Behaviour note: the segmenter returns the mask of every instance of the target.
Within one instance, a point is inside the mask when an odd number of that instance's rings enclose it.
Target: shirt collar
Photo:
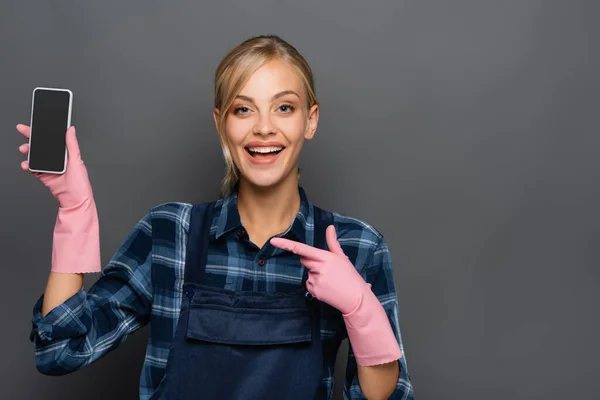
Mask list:
[[[216,227],[214,239],[218,239],[227,233],[238,230],[243,227],[237,205],[238,194],[236,185],[232,192],[223,198],[215,219]],[[312,218],[312,207],[303,188],[299,184],[298,188],[300,197],[300,208],[294,220],[290,226],[282,236],[297,240],[306,243],[312,242],[312,231],[313,227]]]

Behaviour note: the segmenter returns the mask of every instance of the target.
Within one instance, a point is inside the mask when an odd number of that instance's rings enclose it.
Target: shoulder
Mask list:
[[[189,228],[189,225],[191,213],[195,206],[206,206],[212,204],[217,206],[221,203],[221,199],[214,201],[195,204],[186,202],[178,202],[176,201],[161,203],[154,206],[149,209],[145,217],[150,224],[155,228],[160,227],[171,226],[182,227],[186,232]]]
[[[179,224],[186,223],[189,218],[189,214],[194,204],[183,202],[166,202],[164,203],[158,204],[152,207],[148,211],[148,216],[152,222],[169,221]]]
[[[383,234],[369,222],[349,215],[337,212],[322,210],[330,215],[332,221],[335,228],[338,241],[345,253],[359,270],[362,270],[370,267],[374,254],[382,248],[386,248],[385,240]]]
[[[361,245],[369,247],[372,246],[376,246],[379,242],[383,240],[383,235],[380,231],[367,221],[348,215],[336,212],[331,212],[334,225],[339,239],[343,239],[349,241],[358,241]]]

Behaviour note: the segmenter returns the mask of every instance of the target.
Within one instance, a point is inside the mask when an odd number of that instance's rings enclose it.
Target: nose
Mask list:
[[[269,113],[262,113],[258,118],[254,127],[254,133],[262,135],[269,135],[275,133],[276,129],[270,117]]]

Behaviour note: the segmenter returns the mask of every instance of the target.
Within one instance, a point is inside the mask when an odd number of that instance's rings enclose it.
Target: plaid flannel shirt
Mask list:
[[[64,375],[85,367],[117,347],[129,336],[145,325],[150,324],[149,340],[141,374],[139,390],[140,399],[150,399],[164,375],[170,347],[178,320],[181,301],[191,204],[174,202],[159,205],[149,210],[134,227],[88,291],[83,288],[45,316],[41,316],[42,295],[34,306],[30,339],[34,342],[36,365],[41,374]],[[217,201],[209,236],[209,251],[205,276],[206,284],[234,290],[275,291],[293,290],[301,283],[302,273],[297,256],[274,247],[268,242],[260,249],[250,241],[241,223],[237,207],[236,191]],[[357,219],[333,213],[336,231],[343,250],[372,289],[384,308],[402,350],[398,306],[390,254],[383,237],[376,229]],[[331,399],[337,350],[342,340],[347,336],[341,315],[322,315],[321,332],[326,362],[323,382]],[[297,240],[312,245],[314,233],[313,207],[300,186],[301,206],[292,225],[280,236]],[[357,377],[357,365],[350,346],[344,385],[344,399],[364,399]],[[403,356],[399,361],[400,375],[392,399],[413,399],[413,390]]]

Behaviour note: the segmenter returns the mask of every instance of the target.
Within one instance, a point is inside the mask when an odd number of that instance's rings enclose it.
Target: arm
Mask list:
[[[399,367],[397,362],[393,362],[374,366],[358,366],[358,380],[361,390],[369,400],[382,399],[388,399],[395,389],[399,376]]]
[[[350,342],[345,385],[345,398],[350,399],[413,399],[413,388],[408,374],[406,361],[403,353],[399,361],[373,366],[358,366]],[[391,328],[400,348],[404,354],[399,321],[399,311],[394,281],[392,264],[389,250],[383,238],[380,238],[374,251],[371,260],[362,272],[365,279],[371,286],[372,293],[378,300],[386,314],[389,326],[383,327],[384,330]],[[380,333],[375,331],[371,333],[375,338]]]
[[[45,300],[46,293],[40,297],[33,309],[32,329],[30,338],[34,344],[36,366],[41,373],[48,375],[63,375],[77,370],[93,362],[118,346],[130,335],[147,323],[152,303],[151,274],[150,275],[152,242],[151,225],[151,214],[149,213],[141,219],[103,270],[99,279],[87,293],[82,287],[80,274],[51,273],[47,288],[49,297]],[[42,311],[43,304],[47,310]],[[63,301],[60,296],[66,297]]]
[[[83,273],[59,273],[51,271],[49,276],[44,294],[44,300],[42,305],[41,316],[44,317],[53,309],[64,302],[75,294],[82,288],[83,282]]]

